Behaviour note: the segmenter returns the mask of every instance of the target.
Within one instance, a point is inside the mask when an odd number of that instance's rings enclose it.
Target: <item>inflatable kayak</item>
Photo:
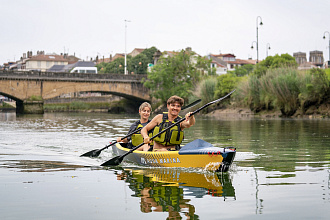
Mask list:
[[[227,147],[223,148],[215,147],[211,144],[207,142],[200,139],[198,139],[189,143],[184,146],[178,151],[165,151],[159,152],[139,151],[135,150],[124,158],[125,161],[136,163],[143,166],[158,167],[171,167],[194,168],[199,168],[211,171],[220,172],[227,172],[234,159],[236,152],[236,148],[231,147]],[[114,153],[120,156],[128,152],[130,149],[126,147],[126,144],[121,143],[117,143],[111,147]]]

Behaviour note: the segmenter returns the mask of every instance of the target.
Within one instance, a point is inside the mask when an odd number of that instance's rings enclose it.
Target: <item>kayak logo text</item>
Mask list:
[[[145,158],[141,157],[141,163],[144,164],[164,164],[169,163],[167,164],[172,163],[180,163],[182,162],[178,159],[180,158],[162,158],[158,159],[154,158]]]

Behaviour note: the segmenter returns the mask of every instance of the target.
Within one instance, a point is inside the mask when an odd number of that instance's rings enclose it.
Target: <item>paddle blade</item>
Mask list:
[[[103,166],[117,166],[122,162],[124,157],[120,156],[116,156],[118,157],[115,157],[107,161],[100,165]]]
[[[101,151],[97,149],[95,150],[93,150],[88,152],[81,155],[80,157],[93,157],[91,158],[95,157],[98,157],[100,155]]]

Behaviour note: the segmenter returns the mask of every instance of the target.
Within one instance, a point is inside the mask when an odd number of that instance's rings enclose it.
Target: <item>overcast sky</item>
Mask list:
[[[256,40],[257,16],[261,17],[263,25],[259,27],[259,60],[266,58],[266,45],[270,43],[269,55],[299,52],[306,52],[308,60],[310,51],[317,50],[323,51],[325,60],[329,60],[329,34],[323,39],[324,31],[330,31],[330,0],[180,0],[53,0],[0,0],[1,5],[0,22],[0,64],[10,61],[17,60],[28,51],[32,51],[35,55],[37,50],[42,50],[46,53],[66,53],[73,54],[82,59],[94,58],[98,55],[108,57],[112,54],[125,52],[125,20],[131,20],[127,24],[127,38],[126,45],[128,54],[135,48],[148,48],[154,46],[163,51],[176,51],[189,47],[194,51],[203,56],[208,54],[233,53],[240,59],[257,58],[256,49],[251,50],[251,43]]]

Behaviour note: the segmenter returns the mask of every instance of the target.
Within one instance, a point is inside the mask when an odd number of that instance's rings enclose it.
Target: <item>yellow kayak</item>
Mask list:
[[[236,149],[231,147],[222,148],[216,147],[209,143],[200,139],[196,139],[182,147],[179,151],[165,151],[159,152],[139,151],[135,150],[124,158],[125,161],[136,163],[143,166],[160,167],[171,167],[194,168],[199,168],[211,171],[220,172],[227,172],[234,159],[236,153]],[[127,153],[130,149],[125,146],[127,145],[122,143],[118,143],[112,146],[113,152],[119,156]]]

